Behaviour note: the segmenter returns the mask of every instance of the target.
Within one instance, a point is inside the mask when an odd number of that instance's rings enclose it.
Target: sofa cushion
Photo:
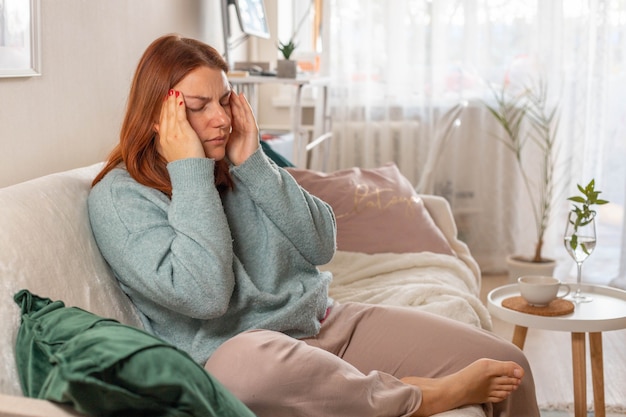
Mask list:
[[[91,186],[91,181],[101,168],[103,164],[95,164],[90,166],[53,174],[0,189],[0,228],[2,235],[0,242],[0,331],[3,336],[0,340],[0,352],[7,352],[7,360],[0,361],[0,392],[13,395],[21,395],[15,361],[11,355],[20,321],[19,311],[13,300],[13,295],[24,287],[35,293],[44,294],[53,299],[62,299],[69,305],[76,306],[105,317],[111,317],[127,325],[142,326],[135,308],[121,288],[99,251],[91,231],[86,202]]]
[[[271,145],[266,142],[265,140],[261,140],[260,143],[262,149],[267,156],[280,167],[294,167],[294,165],[286,158],[274,150]]]
[[[338,250],[371,254],[380,253],[407,253],[428,251],[450,255],[454,254],[446,238],[431,217],[423,202],[407,178],[403,176],[395,164],[391,163],[372,169],[354,168],[325,173],[304,169],[286,168],[300,185],[309,192],[325,201],[333,208],[337,223],[337,242]]]
[[[37,296],[25,289],[15,294],[15,301],[21,306],[22,320],[16,343],[16,358],[21,385],[27,396],[68,404],[83,413],[100,416],[150,415],[155,416],[253,416],[252,412],[184,352],[139,329],[121,324],[115,320],[103,318],[78,308],[65,306],[63,302]]]

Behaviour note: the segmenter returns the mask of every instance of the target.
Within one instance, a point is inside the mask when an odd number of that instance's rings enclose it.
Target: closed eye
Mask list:
[[[220,103],[221,106],[225,107],[229,106],[230,102],[231,92],[230,90],[226,95],[221,98]]]
[[[189,95],[191,96],[185,96],[186,100],[186,110],[192,113],[200,112],[206,109],[209,105],[212,100],[208,97]],[[219,104],[223,107],[227,108],[230,104],[230,99],[232,91],[232,87],[220,97]],[[187,102],[187,99],[200,101],[203,104],[199,107],[190,107]]]

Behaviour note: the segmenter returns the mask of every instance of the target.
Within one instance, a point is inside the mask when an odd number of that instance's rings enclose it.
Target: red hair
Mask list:
[[[166,168],[167,162],[157,151],[158,134],[154,131],[154,125],[159,119],[163,99],[171,88],[178,83],[191,71],[203,66],[228,72],[228,66],[220,54],[212,47],[199,41],[174,35],[167,35],[157,39],[149,45],[140,60],[133,79],[128,99],[126,112],[120,134],[120,141],[110,153],[103,169],[93,180],[92,185],[97,183],[114,168],[123,163],[131,176],[139,183],[161,191],[171,197],[172,187],[168,172]],[[225,160],[215,162],[215,182],[219,190],[231,188],[233,183]]]

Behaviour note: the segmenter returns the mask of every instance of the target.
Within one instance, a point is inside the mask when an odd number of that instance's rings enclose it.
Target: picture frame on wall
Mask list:
[[[0,0],[0,77],[29,77],[41,75],[40,42],[40,0]]]

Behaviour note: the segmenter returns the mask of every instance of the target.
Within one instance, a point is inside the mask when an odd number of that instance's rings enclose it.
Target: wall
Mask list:
[[[0,106],[0,187],[46,174],[102,161],[117,141],[128,89],[137,62],[142,52],[152,40],[161,35],[172,32],[202,39],[222,50],[220,0],[41,0],[41,43],[42,75],[38,77],[0,79],[0,96],[3,102]],[[209,24],[203,29],[204,19],[217,24]]]

